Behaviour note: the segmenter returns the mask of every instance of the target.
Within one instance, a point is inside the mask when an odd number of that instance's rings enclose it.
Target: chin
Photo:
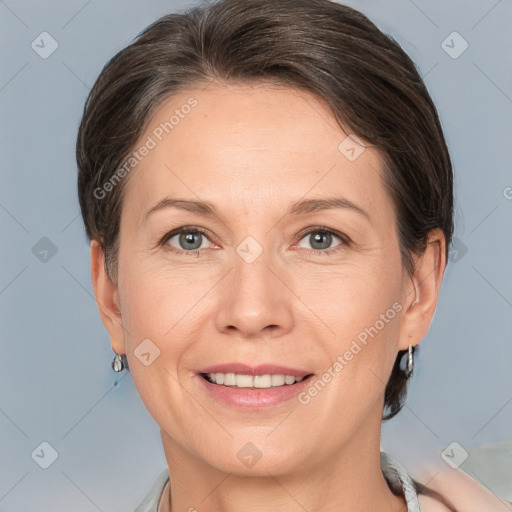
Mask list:
[[[220,471],[243,477],[250,476],[255,477],[259,476],[268,477],[269,473],[274,476],[287,474],[296,471],[300,464],[300,458],[298,453],[291,449],[285,452],[282,448],[285,444],[282,439],[278,440],[277,437],[274,442],[270,439],[259,441],[254,437],[244,436],[247,439],[252,439],[255,441],[245,441],[231,440],[229,446],[225,446],[225,450],[218,454],[209,454],[207,462]],[[291,448],[292,444],[288,441],[287,445]],[[263,435],[268,437],[268,431]]]

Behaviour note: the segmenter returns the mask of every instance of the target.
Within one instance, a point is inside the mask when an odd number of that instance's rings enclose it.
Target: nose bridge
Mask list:
[[[268,303],[272,296],[276,296],[276,286],[274,274],[271,272],[272,264],[271,262],[272,258],[267,246],[263,251],[258,250],[253,240],[248,239],[243,241],[236,249],[236,256],[234,256],[234,266],[232,274],[233,284],[233,289],[239,301],[243,300],[247,302],[264,301]]]
[[[288,331],[291,327],[292,314],[291,307],[291,293],[285,285],[286,276],[278,276],[283,272],[283,268],[275,258],[269,243],[269,238],[260,233],[259,238],[266,240],[266,245],[261,244],[254,236],[248,236],[237,245],[233,257],[233,267],[228,277],[229,284],[226,288],[220,303],[216,318],[218,329],[223,331],[236,329],[239,335],[246,337],[256,337],[260,335],[266,335],[266,331]]]

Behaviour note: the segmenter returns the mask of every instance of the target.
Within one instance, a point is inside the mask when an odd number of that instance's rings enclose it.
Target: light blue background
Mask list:
[[[0,510],[4,512],[133,511],[166,464],[157,427],[143,406],[127,372],[117,375],[110,368],[112,356],[109,339],[100,319],[91,286],[88,248],[80,215],[76,190],[75,138],[86,94],[106,61],[159,16],[191,6],[189,1],[11,1],[0,2],[1,63],[0,74],[1,186],[0,190],[1,260],[0,287],[1,341],[0,376]],[[468,448],[512,438],[512,187],[510,156],[512,113],[512,3],[507,0],[453,1],[363,0],[346,2],[364,12],[386,32],[392,35],[417,63],[439,110],[454,164],[455,176],[457,245],[463,247],[448,265],[437,311],[429,333],[417,353],[415,373],[404,410],[383,427],[382,446],[413,471],[421,462],[422,452],[438,450],[455,441]],[[35,463],[30,454],[44,440],[58,452],[58,459],[45,471]],[[470,46],[457,60],[448,55],[440,43],[456,30]],[[57,51],[43,60],[30,45],[45,30],[58,42]],[[55,255],[42,263],[31,250],[42,237],[48,237],[58,249]]]

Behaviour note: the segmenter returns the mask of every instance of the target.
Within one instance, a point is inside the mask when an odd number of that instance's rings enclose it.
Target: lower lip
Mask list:
[[[252,409],[257,410],[274,406],[291,399],[297,395],[308,386],[313,375],[291,385],[286,384],[278,387],[264,388],[239,388],[235,386],[229,386],[219,385],[211,383],[198,374],[197,377],[209,394],[219,401],[227,405],[236,409],[248,410]]]

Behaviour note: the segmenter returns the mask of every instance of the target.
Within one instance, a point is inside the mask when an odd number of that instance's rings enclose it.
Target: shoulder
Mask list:
[[[453,512],[453,509],[448,507],[440,501],[433,497],[423,494],[418,494],[418,500],[420,507],[421,512]]]
[[[159,475],[154,483],[152,487],[143,500],[135,510],[135,512],[158,512],[159,505],[169,480],[169,471],[167,466]]]

